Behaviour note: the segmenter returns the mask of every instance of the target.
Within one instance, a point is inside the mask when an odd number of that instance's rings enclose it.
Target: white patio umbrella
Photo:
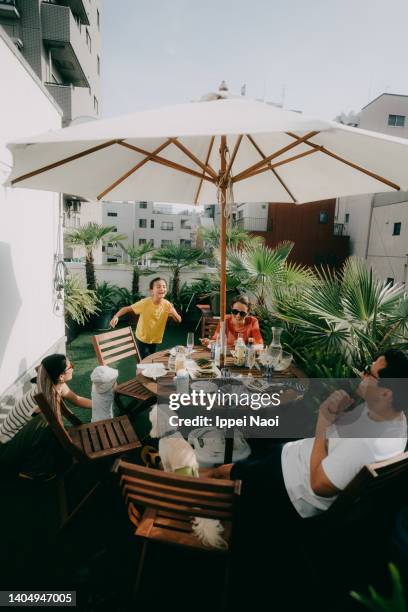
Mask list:
[[[93,200],[145,200],[201,204],[219,202],[221,207],[221,321],[225,318],[226,300],[225,286],[226,254],[226,211],[228,201],[243,202],[269,201],[299,203],[353,194],[408,189],[408,141],[346,126],[330,121],[314,119],[264,103],[243,98],[233,98],[221,91],[203,101],[138,112],[112,119],[99,120],[45,133],[36,137],[17,141],[8,145],[14,157],[14,166],[8,184],[13,186],[69,193]]]

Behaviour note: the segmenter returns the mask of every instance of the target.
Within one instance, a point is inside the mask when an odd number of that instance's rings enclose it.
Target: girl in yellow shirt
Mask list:
[[[109,324],[113,329],[117,324],[120,317],[128,313],[133,312],[139,315],[139,319],[136,329],[136,338],[140,354],[142,359],[155,352],[157,344],[161,343],[163,338],[165,327],[169,316],[180,324],[182,318],[177,312],[172,304],[168,300],[164,299],[167,292],[167,284],[165,279],[158,277],[152,280],[149,285],[150,293],[150,297],[142,299],[130,306],[121,308],[114,316]]]

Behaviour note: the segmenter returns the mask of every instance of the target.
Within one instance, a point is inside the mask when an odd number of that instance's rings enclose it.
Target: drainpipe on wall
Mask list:
[[[365,252],[365,260],[367,260],[368,256],[369,248],[369,244],[370,240],[371,232],[372,221],[374,204],[375,194],[373,194],[371,200],[370,210],[368,228],[368,229]]]

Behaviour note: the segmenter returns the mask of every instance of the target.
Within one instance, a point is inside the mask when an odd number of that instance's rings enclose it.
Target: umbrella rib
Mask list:
[[[200,180],[196,194],[194,203],[197,204],[202,186],[205,174],[204,172],[200,178]],[[205,164],[207,165],[211,154],[213,145],[215,140],[215,136],[212,136],[206,158]]]
[[[308,141],[310,140],[304,138],[303,142],[314,149],[317,149],[321,152],[353,168],[354,169],[367,175],[374,179],[387,185],[398,191],[401,189],[399,185],[381,176],[348,160],[345,159],[331,151],[322,146]],[[293,138],[297,139],[299,138],[295,133],[288,132],[287,134]]]
[[[180,142],[179,142],[177,138],[172,139],[173,144],[177,147],[203,170],[209,174],[215,179],[217,179],[217,175],[213,168],[208,164],[208,160],[205,164],[198,158],[184,145]]]
[[[170,144],[171,144],[173,139],[168,139],[153,151],[152,154],[146,157],[128,171],[103,191],[97,196],[97,201],[101,200],[104,196],[115,188],[130,176],[144,165],[150,160],[152,156],[156,155]]]
[[[238,151],[240,145],[243,137],[243,135],[239,135],[239,136],[235,144],[233,152],[228,165],[225,172],[225,176],[227,177],[229,176]]]
[[[255,176],[269,170],[273,170],[277,167],[281,166],[296,160],[313,154],[319,152],[319,148],[317,148],[312,150],[306,151],[291,157],[285,159],[275,163],[276,164],[270,164],[266,167],[261,168],[255,171],[250,174],[245,176],[239,180],[244,180]]]
[[[319,133],[318,131],[313,131],[306,134],[301,138],[296,141],[289,144],[268,156],[264,159],[251,166],[244,170],[233,178],[233,182],[237,182],[246,178],[253,172],[264,166],[273,159],[279,156],[297,146],[302,143],[308,139],[313,137]]]
[[[271,170],[275,177],[277,179],[295,204],[297,201],[283,180],[279,175],[274,168],[271,163],[268,163],[268,168]],[[251,136],[252,135],[247,134],[248,139],[263,159],[267,158],[258,145],[255,141]]]
[[[171,168],[197,177],[208,181],[214,183],[215,179],[212,178],[205,175],[202,175],[198,172],[187,167],[177,163],[153,154],[153,153],[140,148],[130,144],[123,141],[118,144],[149,157],[149,161],[152,161]]]
[[[111,146],[115,144],[120,144],[120,140],[115,139],[102,144],[98,145],[86,150],[45,166],[16,178],[10,182],[13,185],[19,182],[58,167],[64,164],[81,158],[95,152],[107,147]]]

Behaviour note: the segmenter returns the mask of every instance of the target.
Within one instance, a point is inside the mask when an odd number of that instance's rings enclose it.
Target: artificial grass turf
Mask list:
[[[101,332],[85,331],[67,346],[67,354],[74,366],[73,377],[68,386],[77,394],[87,398],[91,398],[91,382],[90,377],[93,370],[98,364],[92,342],[92,335]],[[126,407],[125,412],[132,412],[135,416],[131,419],[137,433],[141,439],[147,436],[151,426],[148,416],[148,410],[143,410],[143,403],[136,404],[127,398],[123,398],[123,403]],[[187,332],[191,330],[181,325],[175,325],[169,324],[166,328],[162,344],[157,346],[157,351],[180,344],[185,344]],[[119,370],[118,383],[123,382],[135,376],[136,366],[135,359],[133,357],[109,365]],[[91,418],[91,410],[84,408],[79,408],[73,405],[69,406],[82,422],[89,422]],[[151,404],[147,403],[146,408]]]

